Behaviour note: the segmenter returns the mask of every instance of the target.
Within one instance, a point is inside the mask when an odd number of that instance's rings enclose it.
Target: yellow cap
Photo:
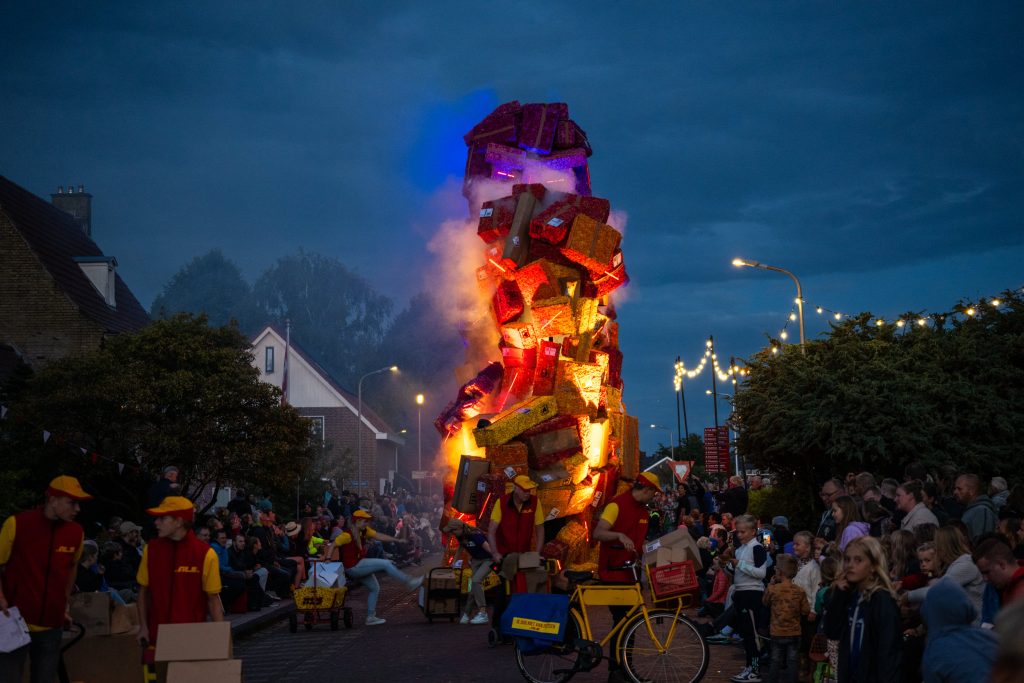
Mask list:
[[[156,517],[166,516],[177,517],[190,521],[194,519],[195,508],[193,502],[187,498],[180,496],[167,496],[158,506],[145,510],[150,515]]]
[[[77,478],[69,476],[63,475],[55,478],[51,481],[46,491],[46,495],[51,496],[65,496],[77,501],[83,501],[92,500],[93,496],[84,491]]]
[[[538,484],[526,475],[519,475],[514,478],[513,483],[527,492],[537,488]]]
[[[362,509],[358,509],[352,513],[352,517],[358,519],[372,519],[372,515],[368,512]]]
[[[635,482],[644,486],[653,488],[660,492],[664,492],[660,484],[658,477],[654,474],[650,472],[642,472]]]

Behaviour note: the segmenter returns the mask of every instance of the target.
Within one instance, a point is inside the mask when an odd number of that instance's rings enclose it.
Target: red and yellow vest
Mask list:
[[[368,537],[366,528],[359,531],[359,543],[357,544],[355,538],[341,546],[340,553],[340,559],[345,569],[350,569],[366,556],[367,549],[366,545]]]
[[[166,538],[154,538],[146,546],[150,599],[148,623],[151,644],[156,643],[159,624],[206,622],[208,599],[203,589],[203,569],[206,556],[211,549],[209,545],[200,541],[190,529],[182,540],[176,541]]]
[[[71,574],[76,571],[76,557],[84,539],[83,529],[77,522],[51,521],[45,517],[41,507],[19,513],[15,517],[15,535],[10,557],[3,575],[4,594],[9,604],[18,607],[27,624],[47,628],[62,627],[67,603],[66,589]]]
[[[630,489],[611,500],[618,506],[618,516],[610,531],[623,533],[632,540],[638,552],[642,552],[649,526],[649,509],[635,500]],[[631,570],[613,570],[609,568],[621,566],[635,558],[634,552],[611,547],[619,543],[601,542],[599,550],[599,578],[604,581],[634,583],[634,576]]]
[[[538,502],[537,496],[530,496],[529,500],[524,503],[521,510],[517,509],[512,498],[513,493],[502,495],[498,503],[501,507],[501,520],[496,531],[495,538],[498,552],[503,555],[514,553],[530,552],[535,550],[535,542],[536,513]]]

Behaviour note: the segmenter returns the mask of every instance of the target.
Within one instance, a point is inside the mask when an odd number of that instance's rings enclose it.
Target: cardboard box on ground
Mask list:
[[[160,627],[155,657],[156,663],[167,662],[167,683],[241,683],[241,660],[232,660],[232,639],[230,622],[214,622],[183,624],[167,624]]]
[[[74,593],[69,600],[70,613],[74,622],[82,624],[85,629],[86,637],[105,636],[132,633],[139,627],[137,605],[133,603],[126,605],[114,602],[109,593],[95,592]]]
[[[660,566],[689,560],[693,562],[695,570],[700,570],[702,566],[699,551],[694,540],[690,535],[687,529],[683,528],[668,533],[659,538],[645,544],[644,564],[653,564]]]

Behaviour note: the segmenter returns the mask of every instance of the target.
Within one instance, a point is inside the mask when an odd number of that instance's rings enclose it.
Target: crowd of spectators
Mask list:
[[[934,472],[912,462],[901,479],[880,479],[866,471],[828,480],[820,487],[821,517],[805,529],[791,532],[787,510],[773,510],[771,518],[747,516],[748,495],[763,484],[733,476],[721,490],[694,478],[655,502],[661,532],[684,526],[696,541],[702,560],[700,615],[714,619],[707,631],[709,643],[744,646],[747,666],[730,680],[930,682],[1019,681],[1024,660],[1024,524],[1024,485],[1010,489],[1002,476],[984,482],[979,476],[946,467]]]

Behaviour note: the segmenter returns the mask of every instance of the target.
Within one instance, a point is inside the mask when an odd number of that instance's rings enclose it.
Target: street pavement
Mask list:
[[[235,657],[242,659],[245,683],[298,683],[346,681],[423,681],[433,683],[520,683],[524,681],[516,667],[511,646],[489,647],[487,643],[487,626],[462,625],[441,619],[429,624],[417,604],[417,596],[387,578],[381,578],[381,594],[377,615],[388,619],[385,625],[368,627],[363,624],[366,612],[366,591],[357,589],[346,603],[355,610],[355,627],[332,632],[325,622],[306,632],[300,621],[298,633],[289,633],[287,619],[235,639]],[[711,646],[711,661],[705,681],[723,683],[743,667],[742,649],[734,646]],[[581,683],[602,683],[607,680],[607,668],[603,662],[595,671],[577,675],[572,679]],[[594,629],[602,634],[608,625],[598,625]],[[425,565],[438,558],[425,558]],[[414,573],[426,573],[425,568]]]

